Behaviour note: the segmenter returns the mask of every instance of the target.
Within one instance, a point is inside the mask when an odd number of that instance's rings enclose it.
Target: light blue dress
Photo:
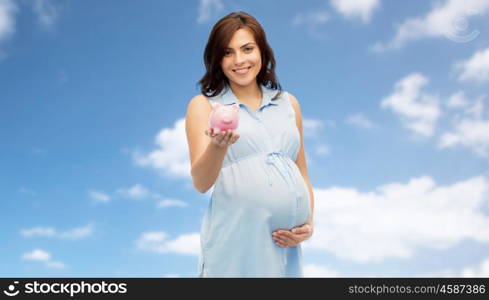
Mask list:
[[[271,233],[279,229],[289,230],[305,223],[310,215],[310,198],[306,183],[295,162],[300,148],[300,136],[295,119],[295,113],[287,93],[283,91],[276,100],[272,100],[278,92],[261,85],[263,97],[260,107],[255,113],[248,107],[240,102],[229,87],[225,88],[220,95],[208,99],[226,105],[239,103],[239,125],[236,131],[241,135],[237,142],[229,146],[202,222],[200,240],[201,247],[198,269],[199,277],[303,277],[301,245],[283,248],[275,244]]]

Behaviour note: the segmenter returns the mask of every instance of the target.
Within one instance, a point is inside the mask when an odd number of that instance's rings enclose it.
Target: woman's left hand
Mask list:
[[[313,232],[313,226],[308,223],[306,223],[298,227],[296,227],[291,230],[285,230],[281,229],[274,232],[272,234],[276,244],[281,247],[291,247],[296,246],[300,243],[308,239],[312,236]]]

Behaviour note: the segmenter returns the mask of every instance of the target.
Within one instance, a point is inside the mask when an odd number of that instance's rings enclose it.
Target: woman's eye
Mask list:
[[[251,52],[249,51],[253,50],[253,47],[246,47],[248,48],[244,48],[246,52]],[[224,55],[227,56],[233,52],[229,51],[226,51],[225,50]]]

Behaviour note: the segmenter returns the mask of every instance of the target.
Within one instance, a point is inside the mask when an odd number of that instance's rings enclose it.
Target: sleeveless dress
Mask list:
[[[283,248],[275,244],[271,233],[279,229],[289,230],[302,225],[308,220],[310,213],[310,198],[305,180],[295,162],[300,148],[300,135],[296,124],[295,113],[287,93],[283,91],[276,97],[279,91],[260,85],[263,94],[261,105],[255,113],[239,100],[227,85],[220,94],[208,99],[225,105],[239,103],[239,124],[236,132],[241,135],[237,142],[229,146],[203,219],[200,231],[200,249],[198,271],[199,277],[303,277],[301,245]]]

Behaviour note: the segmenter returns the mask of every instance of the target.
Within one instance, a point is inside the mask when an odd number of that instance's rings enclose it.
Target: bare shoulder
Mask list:
[[[296,112],[299,114],[300,112],[300,107],[299,102],[295,96],[292,93],[288,92],[286,93],[288,94],[291,104]]]
[[[204,94],[199,94],[195,96],[190,100],[189,105],[198,105],[209,104],[208,96],[207,98]]]
[[[207,112],[211,110],[211,106],[209,101],[207,97],[202,94],[198,94],[191,99],[188,104],[188,108],[187,111],[191,113],[202,112]]]

